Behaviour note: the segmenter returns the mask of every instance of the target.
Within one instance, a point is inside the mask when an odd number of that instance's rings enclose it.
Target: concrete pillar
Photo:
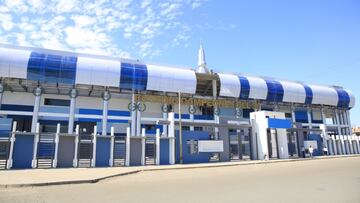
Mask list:
[[[78,95],[78,91],[74,88],[72,89],[71,89],[69,93],[70,99],[70,109],[69,113],[68,128],[68,134],[73,134],[74,125],[75,115],[76,102],[76,98]]]
[[[338,149],[335,135],[331,135],[332,142],[333,146],[332,144],[333,152],[334,155],[339,155],[339,153],[337,149]]]
[[[308,108],[307,111],[307,115],[308,119],[309,129],[312,129],[312,120],[311,111],[312,113],[311,108]]]
[[[107,135],[107,131],[108,115],[108,104],[111,97],[111,95],[109,91],[105,91],[103,94],[103,104],[102,121],[102,135]]]
[[[163,104],[162,107],[163,115],[163,119],[166,120],[168,119],[168,110],[169,112],[168,106],[167,104]],[[168,127],[167,125],[163,125],[163,133],[162,131],[163,136],[167,137],[168,135]]]
[[[216,80],[212,80],[213,99],[216,100],[217,98],[217,84]],[[214,119],[216,124],[219,124],[220,120],[219,121],[219,108],[216,106],[214,106]],[[219,138],[219,130],[216,126],[214,129],[214,131],[215,139],[218,140]],[[216,112],[217,110],[218,112]]]
[[[54,153],[53,168],[56,168],[57,167],[58,151],[59,146],[59,142],[60,126],[61,128],[60,123],[58,123],[57,126],[55,137],[55,148]]]
[[[94,128],[93,139],[92,143],[93,141],[93,151],[92,151],[93,153],[91,163],[91,167],[95,167],[96,163],[96,152],[97,146],[96,148],[97,142],[97,127],[95,124]]]
[[[15,138],[17,123],[15,120],[13,123],[11,135],[10,140],[10,146],[8,159],[6,168],[9,169],[12,167],[12,163],[13,161],[12,156],[13,158],[13,152],[15,140],[17,138]]]
[[[328,151],[327,153],[329,153],[329,149],[328,142],[329,137],[327,133],[326,117],[326,115],[323,108],[321,108],[321,115],[322,117],[323,125],[320,126],[321,131],[322,129],[322,133],[323,143],[324,147],[326,147]]]
[[[136,112],[136,136],[142,136],[141,120],[142,112],[138,110]]]
[[[0,83],[0,110],[1,108],[3,95],[4,89],[4,87],[2,83]]]
[[[169,147],[169,163],[171,164],[175,164],[175,125],[174,112],[170,112],[168,115],[168,119],[170,123],[168,127]]]
[[[190,105],[189,109],[190,113],[189,111],[190,115],[190,120],[193,124],[194,123],[194,119],[195,107],[192,105]],[[194,131],[194,127],[192,124],[190,127],[190,131]]]
[[[110,142],[110,153],[109,166],[112,167],[114,162],[114,148],[115,134],[115,130],[113,126],[111,128],[110,137],[111,135]]]
[[[340,136],[340,140],[341,146],[340,144],[342,152],[343,155],[347,154],[346,150],[345,145],[344,135],[338,135]]]
[[[155,142],[156,150],[156,156],[155,154],[156,159],[156,161],[155,159],[156,165],[160,165],[160,129],[156,129],[156,144]]]
[[[360,154],[360,140],[358,136],[357,135],[353,135],[355,136],[356,144],[358,151],[357,153]]]
[[[296,122],[295,109],[294,105],[292,103],[291,110],[292,122],[295,123]]]
[[[35,96],[34,106],[33,110],[33,114],[31,128],[31,132],[34,133],[36,132],[36,129],[38,121],[38,117],[40,106],[41,98],[41,94],[42,96],[43,91],[41,87],[36,87],[38,88],[35,88],[33,93]]]
[[[349,143],[350,152],[351,154],[355,154],[355,151],[353,145],[353,140],[351,135],[347,135],[347,136]]]
[[[133,92],[132,96],[131,105],[130,103],[131,119],[131,126],[130,124],[131,130],[131,134],[129,135],[134,136],[135,136],[136,132],[136,113],[137,115],[136,108],[135,99],[135,95]]]
[[[40,129],[40,125],[41,124],[37,123],[35,132],[34,136],[33,151],[32,166],[32,168],[37,168],[37,153],[39,138]]]
[[[146,141],[145,128],[142,128],[141,131],[141,138],[142,136],[141,143],[142,147],[141,156],[141,165],[143,165],[144,167],[145,163],[145,153]]]
[[[128,166],[130,165],[130,141],[131,131],[130,127],[127,128],[126,141],[126,156],[125,165]]]
[[[74,142],[75,142],[74,158],[73,161],[73,167],[77,167],[78,165],[78,145],[79,141],[80,127],[79,125],[76,125],[75,134]]]

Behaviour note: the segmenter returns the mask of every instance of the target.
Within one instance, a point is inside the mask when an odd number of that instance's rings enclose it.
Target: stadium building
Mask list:
[[[360,153],[359,138],[352,134],[349,112],[355,103],[354,95],[343,87],[306,84],[301,82],[237,74],[209,71],[206,64],[204,50],[200,45],[197,68],[182,68],[164,65],[146,63],[142,61],[25,47],[2,45],[0,51],[0,168],[87,167],[130,166],[155,164],[198,163],[240,160],[250,160],[301,158],[309,156],[306,149],[311,146],[315,156],[351,154]]]

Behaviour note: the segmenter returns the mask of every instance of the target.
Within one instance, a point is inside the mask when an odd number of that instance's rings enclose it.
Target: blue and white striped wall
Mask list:
[[[336,106],[342,108],[350,108],[354,107],[355,101],[354,95],[350,91],[338,87],[314,85],[308,85],[297,82],[260,78],[262,77],[241,76],[230,74],[223,74],[219,73],[220,83],[220,92],[219,96],[238,98],[246,100],[249,99],[265,100],[271,102],[285,102],[305,104],[312,104]]]
[[[0,49],[0,77],[16,78],[39,81],[46,83],[74,84],[94,85],[110,87],[118,87],[123,89],[144,90],[167,92],[178,92],[191,94],[195,94],[197,81],[195,71],[188,69],[181,69],[172,67],[149,64],[143,64],[136,61],[122,60],[118,59],[81,55],[70,53],[39,50],[19,49],[4,47]],[[354,107],[355,101],[354,95],[349,91],[341,88],[328,86],[311,85],[295,82],[270,79],[248,76],[240,76],[236,75],[219,73],[220,83],[220,96],[227,97],[239,98],[244,100],[251,99],[263,100],[271,102],[287,102],[305,104],[315,104],[335,106],[342,108],[350,108]]]
[[[17,78],[38,81],[46,83],[75,84],[94,85],[112,87],[118,87],[123,89],[144,90],[171,92],[178,92],[191,94],[195,94],[196,90],[196,76],[193,70],[189,70],[170,67],[147,64],[143,64],[133,61],[125,61],[99,58],[93,57],[64,54],[60,55],[51,53],[27,50],[20,50],[8,48],[0,48],[0,77]]]

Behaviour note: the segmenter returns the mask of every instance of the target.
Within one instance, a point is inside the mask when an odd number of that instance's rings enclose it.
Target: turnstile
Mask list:
[[[55,152],[55,133],[40,133],[39,138],[38,146],[37,151],[37,168],[51,168],[53,165],[54,156]]]
[[[125,166],[126,156],[126,137],[124,136],[115,136],[114,138],[114,142],[113,159],[113,166]]]
[[[145,140],[145,165],[155,165],[156,163],[156,138],[154,137],[146,137]]]
[[[6,169],[7,165],[7,162],[9,157],[10,143],[11,145],[9,138],[4,137],[0,137],[0,169]]]
[[[92,157],[93,159],[93,135],[84,134],[80,134],[79,136],[78,151],[78,167],[91,167]]]

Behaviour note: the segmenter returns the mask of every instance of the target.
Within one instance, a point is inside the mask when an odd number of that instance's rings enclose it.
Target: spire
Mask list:
[[[207,73],[209,72],[207,68],[205,57],[205,53],[201,42],[200,41],[200,46],[198,54],[198,68],[197,72],[202,73]]]

